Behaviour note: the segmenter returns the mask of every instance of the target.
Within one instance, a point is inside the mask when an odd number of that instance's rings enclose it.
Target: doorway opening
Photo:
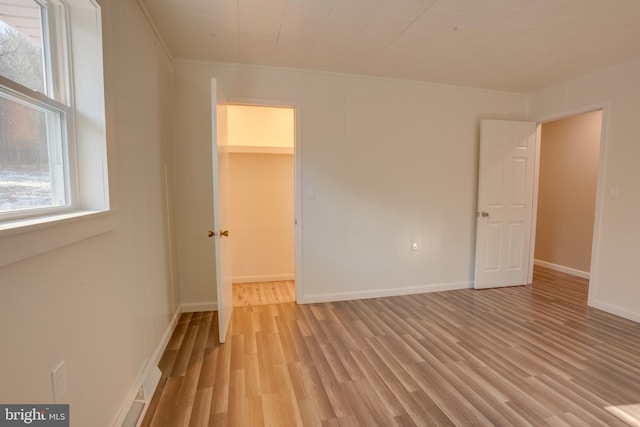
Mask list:
[[[591,271],[596,215],[598,181],[602,139],[603,109],[544,122],[541,126],[540,161],[538,176],[538,194],[535,239],[534,270],[542,276],[550,272],[568,275],[583,279],[574,281],[576,287],[588,287]]]
[[[295,108],[291,107],[256,105],[232,105],[228,105],[229,196],[228,216],[234,235],[230,243],[234,306],[260,305],[289,302],[295,302],[296,241],[295,212]]]

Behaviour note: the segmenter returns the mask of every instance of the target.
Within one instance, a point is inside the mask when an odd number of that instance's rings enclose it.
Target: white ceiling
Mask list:
[[[640,0],[225,0],[141,0],[149,13],[174,58],[290,67],[416,80],[527,93],[600,69],[640,57]]]

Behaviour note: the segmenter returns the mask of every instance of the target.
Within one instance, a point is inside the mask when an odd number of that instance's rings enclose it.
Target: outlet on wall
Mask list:
[[[67,389],[66,371],[64,361],[62,361],[52,370],[51,374],[53,391],[53,395],[54,403],[59,403]]]

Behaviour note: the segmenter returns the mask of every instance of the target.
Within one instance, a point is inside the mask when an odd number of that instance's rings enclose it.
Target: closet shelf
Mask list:
[[[226,146],[228,153],[241,153],[264,154],[294,154],[294,150],[293,147],[283,147],[261,146],[249,146],[230,145]]]

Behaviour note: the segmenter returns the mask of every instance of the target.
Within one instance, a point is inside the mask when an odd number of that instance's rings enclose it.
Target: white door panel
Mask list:
[[[215,77],[212,81],[212,154],[213,164],[213,210],[214,222],[213,237],[215,237],[215,258],[219,331],[219,339],[221,343],[225,342],[233,310],[231,271],[231,266],[227,212],[228,206],[228,152],[227,129],[227,110],[225,97]]]
[[[535,123],[492,120],[482,120],[480,150],[475,276],[474,288],[483,288],[526,284],[528,280],[532,214],[537,125]]]

